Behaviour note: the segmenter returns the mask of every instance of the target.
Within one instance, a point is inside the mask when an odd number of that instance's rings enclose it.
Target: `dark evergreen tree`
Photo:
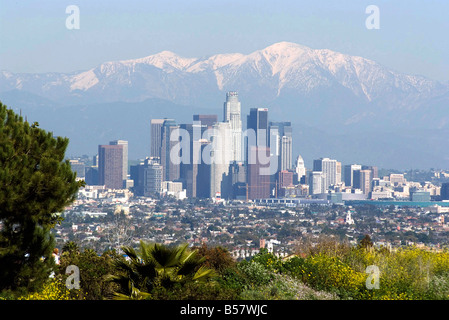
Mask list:
[[[82,183],[75,180],[76,174],[72,172],[69,161],[64,159],[68,142],[68,138],[54,137],[52,133],[39,128],[37,123],[30,124],[0,102],[0,270],[0,290],[23,291],[36,291],[48,277],[54,264],[52,257],[54,242],[51,230],[61,219],[58,214],[75,199],[78,190]]]

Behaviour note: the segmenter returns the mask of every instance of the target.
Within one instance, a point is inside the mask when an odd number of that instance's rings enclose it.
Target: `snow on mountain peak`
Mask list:
[[[172,68],[180,70],[184,70],[190,66],[193,63],[199,59],[195,58],[185,58],[178,55],[170,51],[162,51],[162,52],[139,59],[131,60],[126,61],[126,63],[141,63],[150,64],[156,67],[161,69]]]

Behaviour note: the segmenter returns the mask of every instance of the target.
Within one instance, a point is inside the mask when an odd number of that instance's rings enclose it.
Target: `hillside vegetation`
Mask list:
[[[368,300],[444,300],[449,298],[449,252],[437,252],[411,247],[406,247],[393,251],[383,248],[378,249],[373,247],[369,237],[365,237],[356,248],[328,237],[312,244],[304,240],[298,247],[296,254],[281,259],[264,249],[249,260],[235,261],[226,249],[219,247],[210,248],[204,245],[196,248],[189,248],[185,245],[172,247],[141,242],[139,248],[123,247],[128,259],[110,250],[100,256],[90,249],[80,250],[75,243],[68,243],[63,250],[60,263],[55,273],[40,291],[18,296],[3,294],[6,299],[23,299],[46,300],[81,299],[94,300],[113,299],[204,300],[240,300],[311,300],[347,299]],[[80,268],[80,289],[67,289],[65,283],[67,276],[64,269],[72,263]],[[377,278],[366,272],[368,266],[377,266],[379,273]],[[378,286],[373,285],[377,280]]]

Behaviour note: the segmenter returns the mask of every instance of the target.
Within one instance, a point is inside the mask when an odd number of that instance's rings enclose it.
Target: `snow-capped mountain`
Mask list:
[[[247,55],[237,53],[231,54],[220,54],[205,58],[185,58],[171,52],[167,51],[139,59],[107,62],[89,70],[70,74],[57,73],[39,74],[15,74],[5,71],[0,74],[0,93],[15,89],[29,92],[50,99],[62,102],[106,102],[119,101],[136,102],[151,98],[159,98],[182,104],[198,104],[203,105],[202,96],[213,95],[229,90],[237,90],[244,96],[251,96],[255,103],[269,103],[284,95],[292,95],[305,98],[318,94],[338,91],[353,95],[358,101],[369,102],[393,103],[392,107],[413,107],[410,103],[440,95],[448,91],[448,86],[421,76],[407,75],[392,71],[373,61],[324,49],[318,50],[287,42],[280,42]]]
[[[61,129],[60,134],[69,136],[73,134],[83,142],[90,139],[79,135],[78,124],[83,122],[97,130],[96,134],[102,137],[113,134],[109,124],[117,118],[116,128],[124,125],[123,107],[129,113],[139,113],[151,117],[190,115],[201,112],[221,114],[226,91],[238,91],[242,107],[242,118],[253,107],[268,107],[270,120],[277,121],[291,121],[298,135],[294,147],[324,156],[317,150],[334,150],[337,154],[355,156],[358,150],[360,156],[380,163],[389,156],[388,164],[397,159],[417,159],[415,153],[421,152],[423,165],[428,166],[431,161],[438,158],[439,163],[448,163],[449,152],[449,142],[442,138],[440,129],[449,132],[449,83],[441,83],[422,76],[400,73],[365,58],[344,54],[325,49],[315,49],[289,42],[280,42],[249,54],[228,53],[199,58],[186,58],[167,51],[137,59],[107,62],[89,70],[69,73],[17,74],[6,71],[0,71],[0,101],[12,107],[25,109],[41,118],[50,109],[54,117],[47,123]],[[140,116],[130,121],[129,130],[135,130],[137,121],[142,121],[142,131],[150,120]],[[108,112],[109,122],[103,124],[97,121],[101,111],[103,115]],[[74,117],[68,117],[72,122],[64,122],[68,111],[80,117],[73,125]],[[395,146],[387,150],[401,150],[396,153],[385,154],[384,143]],[[168,115],[167,109],[160,110],[162,105],[175,109],[175,114]],[[341,135],[341,141],[332,140],[336,134]],[[62,107],[70,105],[69,111]],[[186,118],[178,121],[192,121]],[[305,126],[311,130],[304,131]]]

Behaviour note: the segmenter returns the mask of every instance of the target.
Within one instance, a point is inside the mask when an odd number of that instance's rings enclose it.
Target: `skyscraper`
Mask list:
[[[163,168],[163,177],[164,181],[173,181],[179,179],[180,175],[180,154],[176,155],[177,158],[172,158],[172,148],[179,143],[179,127],[173,119],[165,119],[162,126],[161,137],[162,135],[161,157],[160,157]]]
[[[298,180],[301,184],[301,180],[303,180],[303,183],[306,183],[303,177],[305,177],[306,174],[306,170],[304,161],[300,154],[297,158],[296,161],[296,166],[295,170],[297,174],[298,178]]]
[[[323,172],[319,171],[311,171],[309,177],[309,192],[311,195],[323,193],[325,192],[324,184],[325,182],[325,175]]]
[[[110,141],[109,145],[122,145],[123,147],[123,171],[122,169],[123,175],[123,180],[126,180],[128,175],[128,141],[122,140],[113,140],[115,141]]]
[[[285,188],[294,186],[293,185],[293,177],[294,173],[292,171],[283,170],[279,171],[278,170],[277,179],[277,197],[280,197],[285,195]]]
[[[449,183],[442,183],[441,189],[440,192],[441,196],[441,200],[449,200]]]
[[[346,186],[349,187],[353,187],[355,188],[359,186],[359,182],[358,180],[355,184],[354,181],[354,171],[361,170],[363,166],[355,164],[350,164],[352,165],[345,165],[344,168],[344,181]]]
[[[268,141],[270,149],[273,155],[277,156],[278,160],[278,170],[290,170],[293,168],[292,157],[292,131],[291,122],[269,122],[269,141]]]
[[[163,119],[152,119],[150,123],[151,129],[150,157],[155,157],[160,159],[161,155],[162,137],[162,126],[165,120]]]
[[[99,185],[105,185],[106,188],[117,189],[123,189],[123,145],[99,145],[98,150],[99,160],[98,173]]]
[[[335,185],[340,181],[341,181],[341,176],[339,179],[337,176],[338,171],[337,170],[337,161],[333,159],[325,158],[321,158],[317,160],[314,160],[313,165],[313,171],[321,171],[324,175],[324,190],[321,192],[326,192],[329,188],[330,187],[328,186]]]
[[[362,170],[358,171],[360,175],[360,188],[365,195],[368,195],[371,190],[371,170]]]
[[[211,128],[218,120],[217,115],[211,114],[197,114],[193,115],[193,121],[197,121],[201,122],[201,124],[206,126],[207,128]]]
[[[232,155],[232,161],[243,161],[242,146],[242,132],[241,109],[241,104],[238,99],[238,93],[232,91],[227,93],[226,97],[226,101],[224,102],[223,119],[224,122],[229,122],[231,131]]]
[[[268,159],[270,156],[270,151],[269,147],[261,146],[251,146],[251,149],[249,151],[247,177],[248,190],[247,191],[248,195],[248,199],[259,199],[266,198],[270,197],[270,190],[271,186],[270,175],[265,173],[270,166],[269,162],[266,164],[261,161],[263,159]],[[259,156],[263,153],[263,157]]]
[[[146,158],[144,162],[143,162],[138,165],[131,166],[130,170],[131,172],[131,178],[134,182],[133,190],[136,196],[152,196],[158,194],[162,191],[162,179],[163,169],[161,165],[157,162],[150,159],[151,158]]]
[[[192,182],[191,191],[191,197],[202,198],[210,198],[210,186],[211,182],[210,173],[210,163],[203,161],[202,156],[204,150],[210,146],[210,142],[206,139],[202,139],[194,141],[192,150],[196,153],[193,154],[192,173]],[[188,185],[189,188],[189,182]]]
[[[228,191],[231,187],[223,185],[226,181],[225,176],[227,176],[229,172],[229,166],[232,160],[232,139],[230,122],[218,122],[213,125],[210,138],[211,143],[210,154],[210,197],[215,197],[219,194],[223,198],[227,196],[224,191]]]
[[[249,141],[248,148],[249,151],[251,145],[255,145],[264,147],[265,146],[269,146],[268,141],[268,108],[251,108],[248,116],[247,117],[247,130],[254,130],[256,141]]]

